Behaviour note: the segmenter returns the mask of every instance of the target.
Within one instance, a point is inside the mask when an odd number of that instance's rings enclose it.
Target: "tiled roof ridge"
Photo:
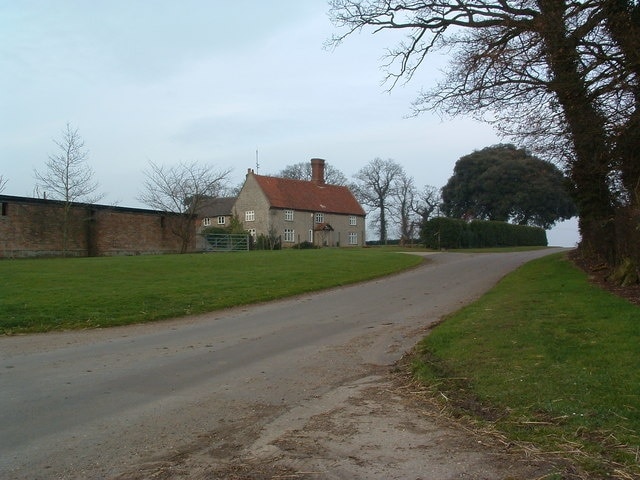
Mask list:
[[[344,185],[333,184],[327,183],[317,184],[311,180],[295,179],[296,178],[281,177],[273,175],[264,175],[254,174],[254,176],[263,178],[268,179],[273,179],[279,182],[298,182],[302,184],[314,186],[319,187],[340,188],[345,189],[352,193],[348,186]]]
[[[297,179],[297,178],[282,177],[275,175],[266,175],[254,174],[254,176],[258,177],[267,178],[285,181],[299,182],[306,183],[315,183],[310,180]],[[337,185],[325,183],[324,185],[329,186],[339,186],[341,185]]]

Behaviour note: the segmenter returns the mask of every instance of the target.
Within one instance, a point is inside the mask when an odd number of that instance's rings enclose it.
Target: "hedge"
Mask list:
[[[458,219],[439,217],[428,221],[423,224],[421,232],[421,240],[427,248],[440,249],[505,247],[514,246],[548,246],[546,232],[543,228],[510,224],[505,222],[491,221],[481,221],[477,220],[470,222]]]

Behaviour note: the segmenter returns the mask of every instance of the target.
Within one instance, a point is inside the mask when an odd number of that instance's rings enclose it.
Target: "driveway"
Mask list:
[[[523,253],[473,254],[438,253],[426,256],[423,266],[383,279],[269,303],[158,323],[110,329],[0,338],[0,478],[22,479],[153,478],[416,478],[435,479],[474,478],[536,478],[549,471],[550,466],[512,452],[498,441],[480,438],[432,413],[389,368],[426,334],[430,325],[483,294],[507,273],[527,261],[558,250],[551,249]]]

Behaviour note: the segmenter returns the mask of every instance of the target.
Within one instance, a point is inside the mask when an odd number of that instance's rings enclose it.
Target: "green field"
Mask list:
[[[589,284],[585,274],[560,255],[553,255],[529,263],[507,277],[480,300],[451,316],[433,330],[418,346],[413,365],[414,373],[453,414],[471,417],[485,427],[491,426],[511,440],[532,444],[545,451],[572,458],[593,478],[640,478],[639,456],[640,448],[640,308]]]
[[[234,306],[264,301],[365,280],[399,271],[418,264],[422,261],[421,257],[395,253],[378,249],[323,249],[311,250],[254,251],[233,253],[122,257],[74,258],[5,260],[0,262],[0,277],[4,280],[0,295],[0,334],[103,327],[136,323],[206,312]]]

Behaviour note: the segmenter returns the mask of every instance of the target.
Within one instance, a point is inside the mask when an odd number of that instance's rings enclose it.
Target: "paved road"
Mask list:
[[[0,478],[25,479],[46,478],[110,478],[172,454],[176,455],[214,443],[213,434],[225,426],[228,437],[247,439],[270,420],[346,382],[369,374],[372,366],[392,364],[424,335],[426,326],[481,295],[508,272],[525,262],[552,252],[552,250],[506,254],[432,254],[421,267],[388,278],[276,302],[154,324],[102,330],[0,338]],[[222,442],[218,437],[216,445],[233,449],[233,441]]]

